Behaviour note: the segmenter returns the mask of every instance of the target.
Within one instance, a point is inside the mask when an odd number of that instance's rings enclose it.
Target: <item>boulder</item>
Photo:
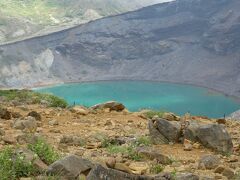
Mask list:
[[[42,117],[41,117],[40,113],[39,113],[35,111],[30,111],[32,112],[29,112],[27,116],[29,116],[34,117],[37,121],[41,121]]]
[[[148,123],[148,127],[151,141],[154,144],[164,144],[169,143],[168,139],[161,134],[157,128],[156,123],[156,121],[150,119]]]
[[[29,116],[27,117],[26,118],[22,120],[23,119],[18,119],[14,122],[13,127],[13,128],[23,130],[30,132],[35,132],[37,128],[37,123],[34,117]]]
[[[71,110],[71,111],[80,115],[85,115],[89,114],[89,110],[85,107],[81,106],[74,106]]]
[[[169,142],[177,142],[179,138],[178,135],[179,137],[180,130],[180,126],[178,122],[174,121],[168,121],[164,119],[158,118],[160,119],[149,120],[149,124],[150,136],[153,141],[153,142],[157,142],[157,144],[161,144]],[[158,134],[157,135],[157,136],[154,135]],[[158,139],[155,139],[156,138]]]
[[[104,167],[100,165],[96,165],[90,172],[87,177],[87,180],[107,180],[105,179],[114,180],[148,180],[154,180],[154,178],[146,176],[138,175],[131,174],[120,171],[113,169],[104,168]],[[167,180],[166,178],[165,180]]]
[[[105,103],[95,105],[91,107],[91,109],[96,110],[100,110],[109,109],[111,111],[123,111],[125,108],[125,106],[121,103],[114,101],[110,101]]]
[[[143,157],[151,160],[155,160],[159,163],[163,164],[164,165],[170,164],[171,163],[171,159],[167,156],[161,153],[156,151],[157,150],[152,150],[148,148],[140,148],[135,151],[137,151],[139,155]]]
[[[48,167],[47,172],[48,175],[55,175],[62,176],[67,179],[70,180],[77,179],[81,173],[85,173],[91,169],[94,165],[89,161],[78,156],[74,155],[70,155],[66,157],[55,162]]]
[[[217,156],[213,155],[206,155],[202,157],[201,157],[198,164],[198,168],[201,169],[206,169],[211,170],[209,169],[214,169],[220,164],[220,160]]]
[[[196,131],[199,142],[205,146],[213,149],[217,151],[226,153],[231,152],[232,152],[233,148],[233,145],[232,140],[226,129],[221,125],[217,124],[207,124],[209,125],[204,125],[199,127]]]
[[[199,176],[196,175],[191,173],[179,173],[181,174],[177,174],[175,180],[199,180],[200,179]]]
[[[21,155],[24,157],[24,161],[27,163],[31,162],[36,169],[40,172],[45,172],[45,169],[46,171],[48,167],[35,153],[28,149],[17,149],[15,152],[16,154]]]
[[[0,118],[6,120],[10,120],[11,118],[11,112],[4,108],[0,108]]]

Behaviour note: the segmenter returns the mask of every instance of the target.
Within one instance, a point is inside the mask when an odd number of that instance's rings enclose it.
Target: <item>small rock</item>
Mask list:
[[[56,120],[52,120],[47,123],[51,126],[55,126],[59,125],[58,121]]]
[[[226,124],[226,119],[218,119],[215,121],[219,124]]]
[[[10,120],[11,118],[12,117],[11,112],[4,108],[0,108],[0,118],[6,120]]]
[[[193,149],[193,145],[192,147],[191,141],[190,141],[186,139],[184,139],[184,151],[191,151]]]
[[[217,156],[213,155],[206,155],[202,157],[201,158],[199,161],[198,168],[201,169],[213,169],[217,167],[220,163],[220,160]]]
[[[114,168],[116,164],[116,159],[114,158],[109,158],[106,160],[106,164],[108,168],[110,168],[114,169]]]
[[[5,135],[5,131],[2,129],[0,129],[0,136],[4,136]]]
[[[42,117],[41,117],[40,113],[39,113],[35,111],[30,111],[32,112],[29,112],[27,116],[29,116],[34,117],[37,121],[41,121]]]
[[[170,121],[179,121],[180,119],[173,113],[169,112],[165,112],[164,114],[163,112],[162,118],[167,120]]]
[[[71,111],[76,113],[80,115],[88,115],[89,114],[89,110],[85,107],[81,106],[74,106],[71,110]]]
[[[16,140],[13,136],[9,135],[6,135],[2,137],[2,140],[7,144],[16,144],[17,141]]]
[[[226,177],[230,179],[234,177],[235,174],[233,169],[231,169],[231,168],[220,165],[220,166],[217,167],[214,172],[217,173],[221,174]]]
[[[123,111],[125,108],[126,107],[122,104],[118,102],[114,101],[110,101],[105,103],[95,105],[91,107],[91,109],[96,110],[103,110],[109,108],[111,112],[112,111]]]

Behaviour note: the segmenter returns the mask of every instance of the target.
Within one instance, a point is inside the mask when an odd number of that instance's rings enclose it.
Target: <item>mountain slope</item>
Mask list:
[[[0,0],[0,42],[4,42],[14,40],[18,40],[28,36],[32,36],[40,34],[45,34],[52,31],[56,31],[60,28],[65,28],[71,26],[88,22],[88,21],[111,15],[113,15],[129,11],[138,9],[142,7],[154,4],[163,2],[168,0],[101,0],[20,0]]]
[[[178,1],[151,6],[137,11],[99,20],[67,30],[3,46],[0,46],[0,77],[2,86],[29,86],[60,82],[82,81],[95,80],[130,79],[152,80],[188,83],[204,86],[222,91],[230,95],[240,96],[240,50],[240,2],[236,0],[182,0]]]

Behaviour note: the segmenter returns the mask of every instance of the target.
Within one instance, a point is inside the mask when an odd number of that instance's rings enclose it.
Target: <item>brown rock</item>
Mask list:
[[[4,108],[0,108],[0,118],[6,120],[10,120],[12,116],[11,117],[11,112]]]
[[[198,165],[199,169],[213,169],[217,167],[220,163],[220,160],[217,156],[213,155],[206,155],[200,158],[202,159],[199,160],[199,164]]]
[[[6,135],[2,137],[2,140],[7,144],[16,144],[17,141],[16,140],[13,136],[9,135]]]
[[[218,119],[215,121],[219,124],[226,124],[226,119]]]
[[[39,113],[35,111],[30,111],[32,112],[29,112],[27,116],[29,116],[34,117],[37,121],[41,121],[42,117],[41,117],[40,113]]]
[[[114,158],[109,158],[106,160],[106,164],[108,168],[112,168],[113,169],[115,167],[116,163],[116,159]]]

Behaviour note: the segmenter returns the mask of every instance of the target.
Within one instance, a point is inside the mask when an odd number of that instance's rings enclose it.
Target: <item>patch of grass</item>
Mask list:
[[[162,172],[164,169],[165,168],[161,165],[159,164],[155,164],[153,165],[152,165],[150,169],[150,173],[154,174],[158,174]]]
[[[151,141],[149,137],[147,136],[142,136],[138,138],[137,139],[134,143],[134,146],[150,146],[151,145]]]
[[[110,145],[107,147],[107,151],[112,154],[116,154],[121,153],[128,156],[131,159],[135,161],[139,161],[143,158],[139,155],[137,155],[139,154],[135,152],[134,148],[135,147],[131,145],[129,146],[124,146],[114,145]]]
[[[165,112],[166,111],[158,111],[150,110],[152,111],[148,111],[145,113],[144,114],[147,118],[151,119],[155,116],[158,116],[160,119],[162,117]]]
[[[38,139],[35,143],[27,145],[29,146],[27,147],[38,155],[40,159],[48,165],[52,164],[54,162],[59,159],[60,159],[60,154],[56,151],[55,151],[53,147],[52,147],[48,144],[47,144],[45,140],[41,139]]]
[[[0,96],[3,96],[7,98],[7,100],[16,100],[20,102],[27,103],[38,104],[44,101],[45,101],[48,106],[53,107],[59,107],[64,108],[68,106],[67,102],[63,99],[60,98],[53,95],[48,94],[44,94],[36,92],[29,90],[0,90]]]
[[[32,163],[33,162],[26,162],[24,156],[17,154],[15,154],[13,149],[8,147],[6,148],[0,152],[0,179],[3,180],[7,180],[12,179],[10,180],[15,180],[21,177],[27,177],[31,175],[33,175],[37,173],[37,171],[34,167]]]

